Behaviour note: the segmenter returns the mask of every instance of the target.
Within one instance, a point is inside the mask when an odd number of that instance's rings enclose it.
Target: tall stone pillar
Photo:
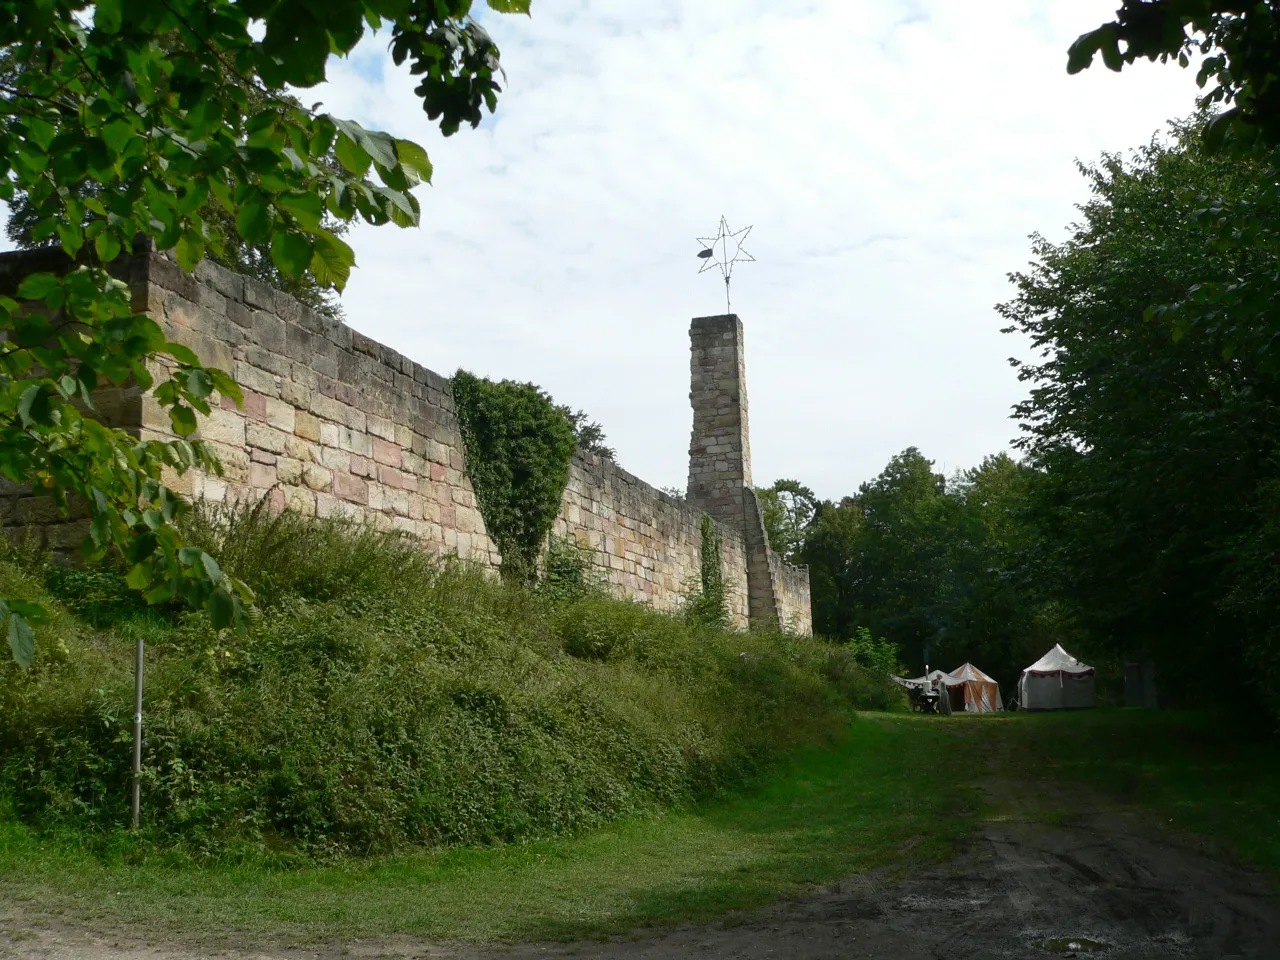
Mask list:
[[[693,414],[687,497],[690,503],[733,529],[744,530],[746,517],[745,491],[752,485],[742,323],[735,314],[694,318],[691,327],[691,399]]]

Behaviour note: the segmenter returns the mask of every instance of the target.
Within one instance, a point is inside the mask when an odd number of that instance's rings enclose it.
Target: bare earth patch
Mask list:
[[[535,958],[603,958],[607,960],[690,960],[694,958],[889,958],[893,960],[1076,956],[1119,958],[1280,958],[1280,899],[1266,880],[1220,858],[1196,842],[1169,830],[1153,830],[1145,816],[1097,805],[1087,796],[1036,798],[1007,781],[989,780],[983,785],[997,811],[961,858],[896,876],[882,871],[858,876],[798,899],[717,925],[638,933],[634,938],[600,942],[494,945],[436,944],[404,939],[346,943],[306,949],[268,943],[211,946],[158,941],[143,934],[115,935],[99,920],[77,925],[0,910],[0,957],[39,960],[193,960],[217,957],[235,960],[531,960]],[[1013,812],[1028,809],[1039,811],[1031,818]]]

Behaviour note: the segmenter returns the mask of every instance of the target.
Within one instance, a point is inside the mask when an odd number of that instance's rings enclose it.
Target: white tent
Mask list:
[[[1020,708],[1024,710],[1047,710],[1092,708],[1096,706],[1094,668],[1074,658],[1056,643],[1049,652],[1022,672],[1018,686]]]

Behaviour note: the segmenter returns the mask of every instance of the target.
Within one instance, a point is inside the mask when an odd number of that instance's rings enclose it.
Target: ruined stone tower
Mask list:
[[[745,491],[752,486],[742,322],[735,314],[694,318],[690,332],[692,347],[690,397],[693,409],[693,427],[690,448],[688,498],[691,503],[734,529],[743,529]]]
[[[771,550],[752,483],[743,329],[742,321],[734,314],[694,318],[691,327],[691,400],[693,415],[687,496],[689,502],[726,526],[742,534],[746,552],[750,623],[761,626],[781,625],[807,634],[810,630],[808,569],[788,565]]]

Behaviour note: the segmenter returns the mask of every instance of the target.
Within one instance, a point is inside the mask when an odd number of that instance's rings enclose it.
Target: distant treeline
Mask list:
[[[1280,210],[1274,165],[1206,152],[1197,121],[1176,126],[1172,137],[1081,169],[1093,192],[1069,238],[1060,244],[1033,237],[1034,260],[1025,272],[1011,275],[1016,295],[998,308],[1011,330],[1031,337],[1035,357],[1019,367],[1030,394],[1016,409],[1019,461],[1002,454],[945,480],[915,447],[895,456],[880,476],[839,502],[818,502],[802,484],[786,481],[764,493],[775,540],[791,559],[811,566],[816,631],[844,639],[862,624],[900,644],[911,669],[973,660],[1005,683],[1055,641],[1095,661],[1114,678],[1125,655],[1150,656],[1157,664],[1161,697],[1166,704],[1247,703],[1280,715],[1280,563],[1280,381],[1280,289],[1273,266],[1280,261]]]

